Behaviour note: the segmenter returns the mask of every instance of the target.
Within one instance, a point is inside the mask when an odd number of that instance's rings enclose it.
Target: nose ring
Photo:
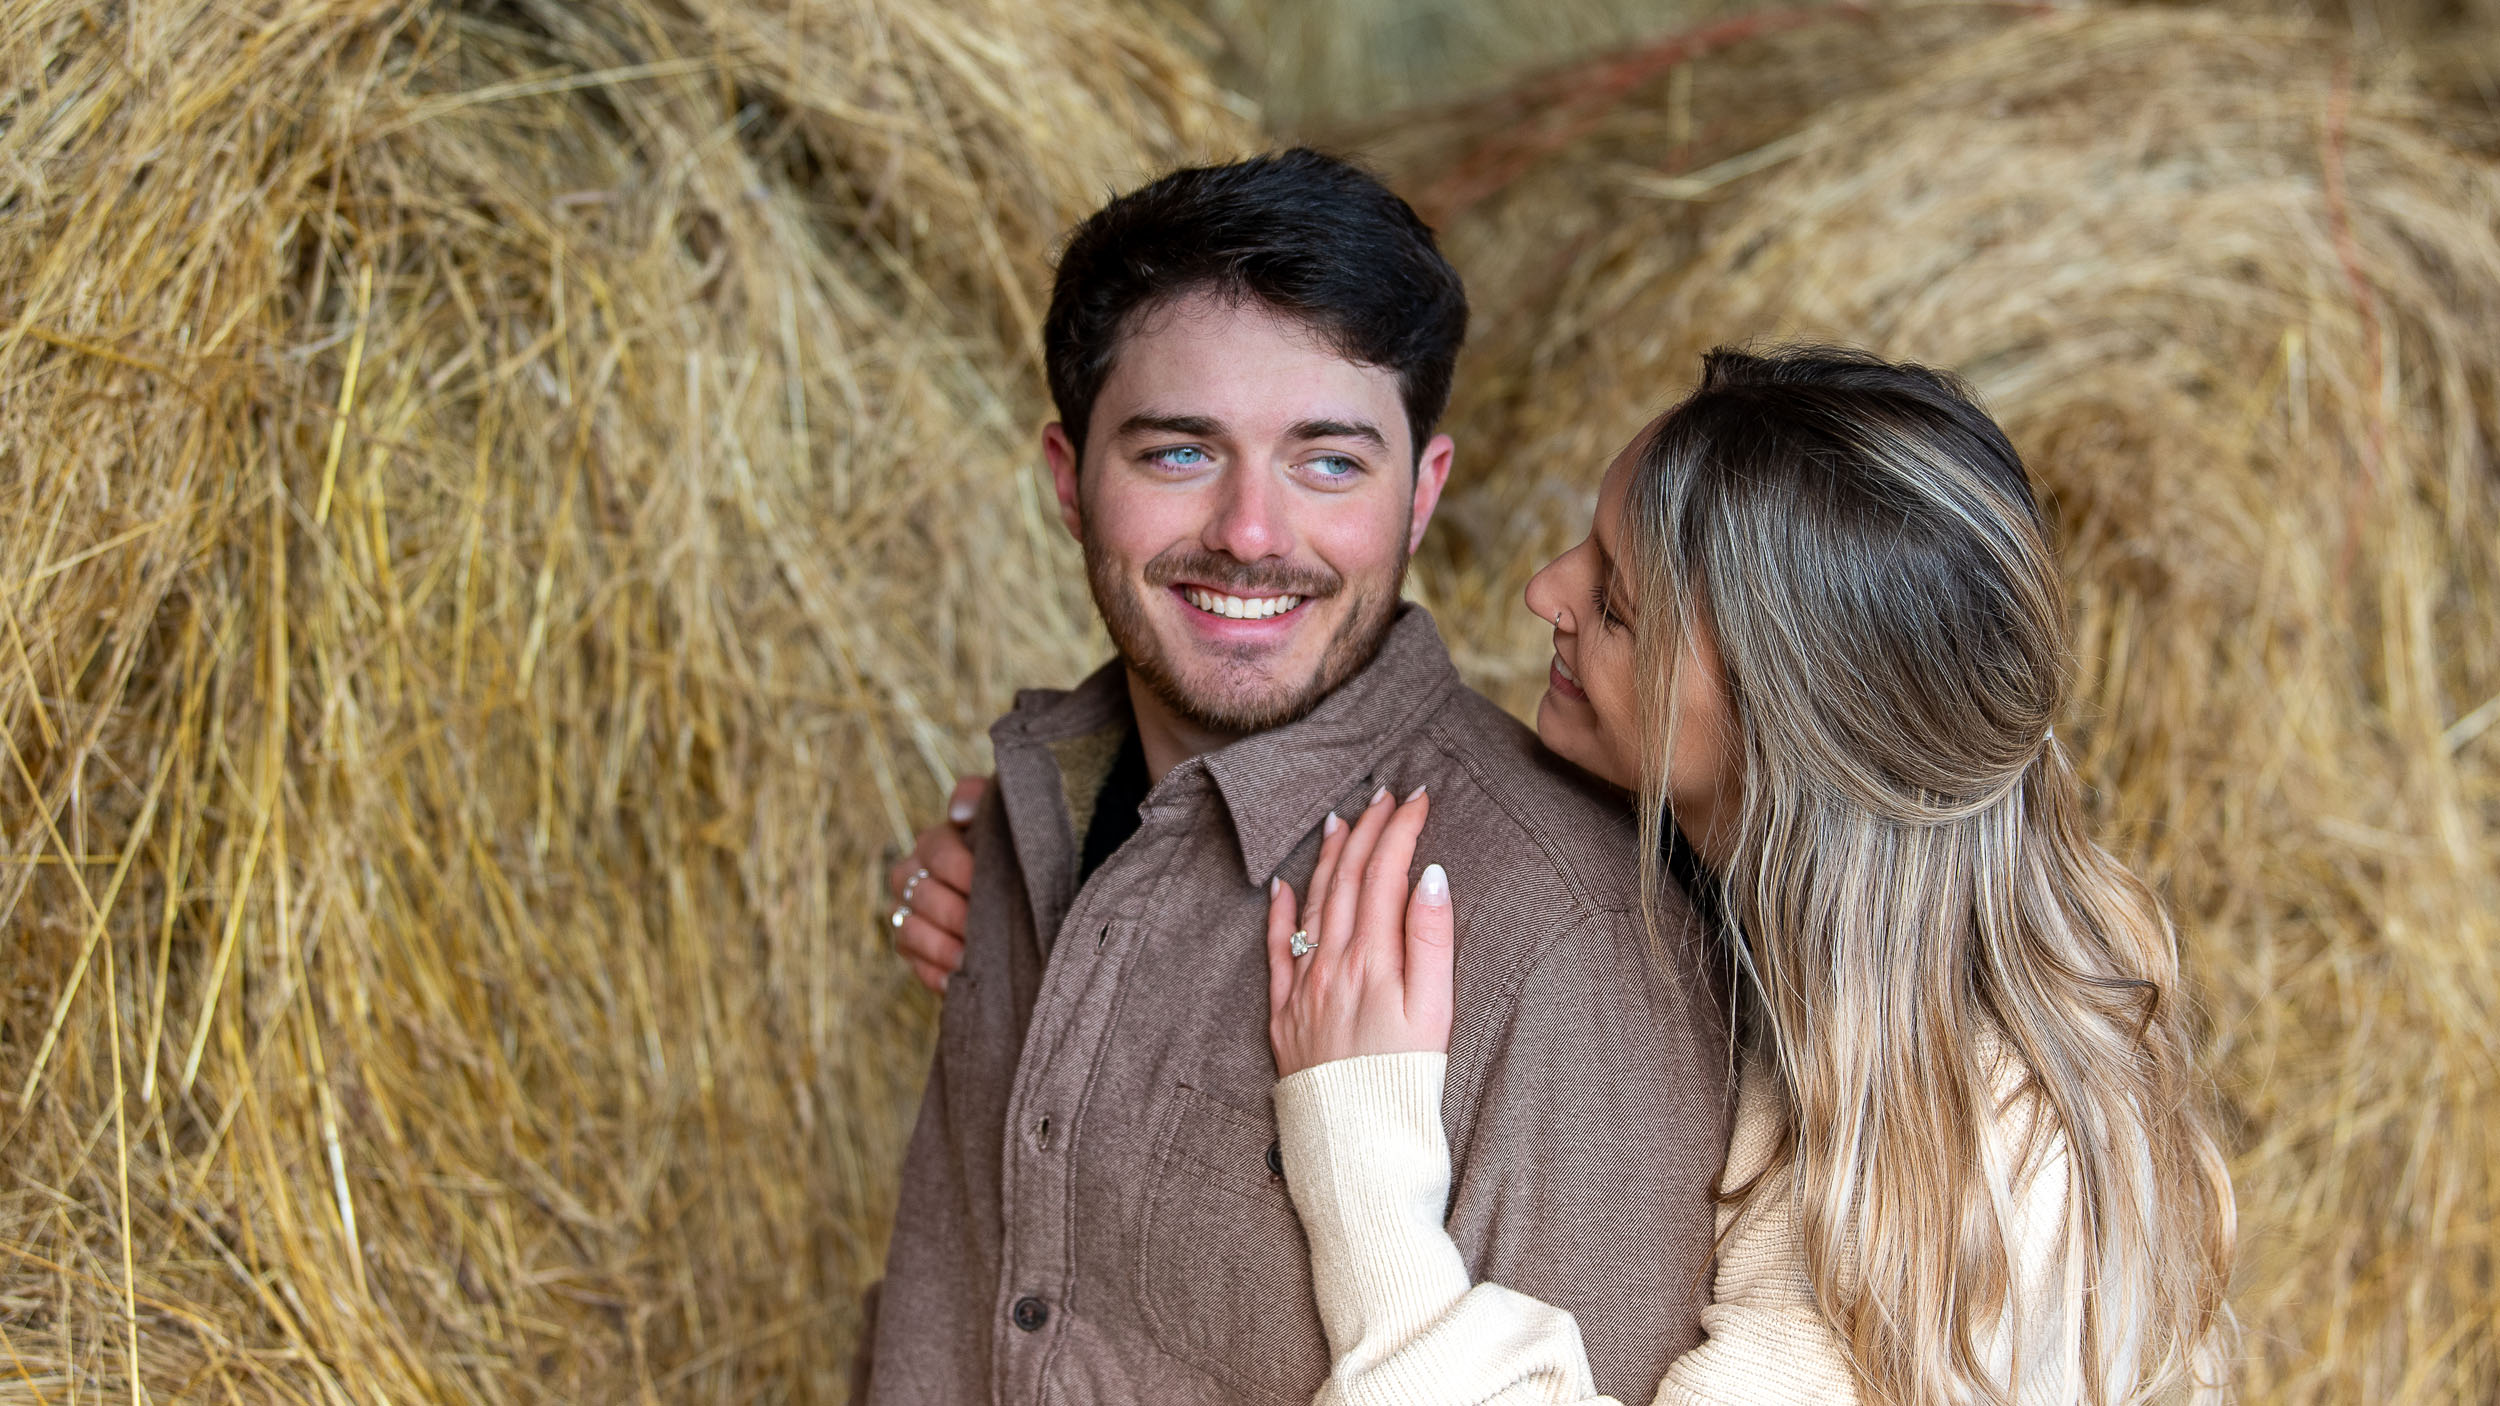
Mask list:
[[[1556,627],[1561,628],[1563,617],[1563,613],[1559,608],[1554,618]]]

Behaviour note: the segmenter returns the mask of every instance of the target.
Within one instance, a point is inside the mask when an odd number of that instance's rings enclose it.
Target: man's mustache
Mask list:
[[[1227,554],[1176,547],[1158,555],[1143,567],[1143,578],[1150,586],[1167,587],[1185,582],[1233,594],[1295,595],[1310,599],[1332,596],[1343,590],[1343,578],[1334,572],[1316,571],[1275,562],[1244,562]]]

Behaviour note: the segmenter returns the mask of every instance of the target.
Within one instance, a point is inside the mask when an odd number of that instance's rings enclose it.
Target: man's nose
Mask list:
[[[1262,466],[1236,465],[1227,470],[1217,485],[1218,502],[1202,534],[1202,545],[1245,562],[1288,554],[1292,542],[1285,518],[1283,485]]]

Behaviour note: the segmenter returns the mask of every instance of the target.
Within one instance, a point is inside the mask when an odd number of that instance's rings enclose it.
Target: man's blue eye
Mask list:
[[[1202,449],[1194,446],[1181,446],[1153,452],[1150,457],[1166,466],[1179,468],[1194,467],[1204,463],[1207,457]]]
[[[1313,466],[1329,477],[1347,477],[1359,472],[1359,465],[1351,459],[1343,456],[1325,456],[1312,461]]]

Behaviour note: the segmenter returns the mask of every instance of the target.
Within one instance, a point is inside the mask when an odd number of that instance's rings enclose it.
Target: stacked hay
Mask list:
[[[1525,573],[1584,528],[1594,481],[1615,449],[1686,386],[1712,343],[1803,335],[1957,368],[1975,380],[2051,494],[2078,617],[2079,687],[2067,725],[2112,839],[2175,903],[2228,1109],[2244,1238],[2236,1301],[2247,1330],[2246,1399],[2267,1402],[2489,1401],[2500,1390],[2500,645],[2500,170],[2451,142],[2413,88],[2312,32],[2216,18],[2138,13],[1971,20],[1972,32],[1899,69],[1883,23],[1765,42],[1700,65],[1690,148],[1662,142],[1674,85],[1650,84],[1473,199],[1452,235],[1501,339],[1478,345],[1462,376],[1461,472],[1423,576],[1477,677],[1523,705],[1542,679],[1546,631],[1515,604]],[[1519,140],[1520,123],[1497,112],[1384,136],[1413,190],[1432,191]],[[1727,94],[1868,89],[1768,132],[1755,114],[1707,101],[1714,82]],[[1714,147],[1705,134],[1725,114],[1735,135]]]
[[[1296,134],[1325,133],[1331,126],[1439,102],[1512,80],[1522,71],[1633,43],[1668,25],[1693,22],[1713,12],[1753,7],[1728,0],[1343,0],[1186,0],[1204,27],[1226,76],[1257,97],[1272,129]]]
[[[254,1400],[839,1398],[859,1286],[874,1275],[927,1025],[874,927],[881,851],[926,815],[1014,684],[1073,678],[1100,647],[1027,448],[1042,403],[1031,351],[1048,246],[1067,219],[1153,168],[1253,142],[1193,64],[1103,0],[624,0],[282,0],[97,8],[29,0],[0,37],[0,960],[0,1384],[32,1400],[101,1393]],[[2115,838],[2178,904],[2239,1152],[2250,1400],[2487,1400],[2500,1393],[2500,1036],[2500,485],[2500,177],[2409,84],[2308,31],[2168,14],[2040,16],[2019,5],[1882,15],[1750,14],[1384,132],[1375,150],[1449,226],[1482,312],[1459,411],[1463,476],[1418,573],[1473,678],[1524,705],[1542,672],[1544,636],[1514,603],[1527,569],[1580,531],[1602,463],[1721,340],[1816,334],[1957,367],[1977,380],[2052,490],[2075,590],[2083,677],[2069,729]]]
[[[859,1286],[874,1276],[927,1023],[874,924],[882,849],[928,816],[1014,682],[1071,678],[1092,656],[1090,615],[1029,463],[1041,402],[1031,351],[1050,241],[1108,187],[1244,139],[1199,70],[1103,2],[852,0],[169,3],[105,8],[63,1],[15,6],[0,54],[0,870],[0,1394],[13,1399],[607,1401],[841,1396]]]
[[[1520,74],[1650,42],[1675,31],[1703,30],[1716,23],[1781,18],[1834,4],[1831,0],[1512,0],[1184,0],[1223,75],[1259,100],[1273,131],[1322,138],[1394,115],[1404,126],[1418,107],[1495,97]],[[2435,84],[2486,110],[2500,101],[2500,0],[2123,0],[2130,3],[2312,20],[2367,43],[2402,42],[2415,47]],[[1872,2],[1863,7],[1894,17],[1933,5]],[[1789,95],[1773,90],[1754,95],[1784,105]],[[1951,0],[1966,13],[1972,0]]]

